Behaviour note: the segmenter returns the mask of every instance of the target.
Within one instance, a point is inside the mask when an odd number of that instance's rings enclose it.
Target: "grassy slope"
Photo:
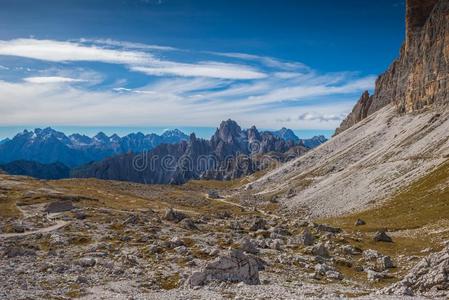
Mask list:
[[[398,193],[390,200],[380,206],[361,212],[338,218],[327,220],[349,230],[354,230],[355,219],[360,218],[366,221],[367,225],[356,228],[366,232],[374,231],[384,228],[393,231],[411,229],[417,229],[429,224],[433,224],[444,219],[449,219],[449,162],[447,162],[423,178],[417,181],[404,190]]]
[[[434,251],[440,250],[442,242],[449,240],[449,161],[429,174],[412,184],[404,190],[399,192],[389,200],[378,206],[368,210],[348,215],[319,221],[343,228],[346,232],[351,232],[360,238],[352,241],[354,245],[363,249],[374,249],[392,257],[396,261],[400,260],[403,255],[418,257],[428,255],[422,250],[430,248]],[[381,243],[372,241],[373,233],[380,229],[387,229],[393,237],[394,243]],[[398,274],[404,275],[414,262],[401,261],[397,270]],[[358,274],[350,270],[342,270],[345,274],[354,279],[362,279],[363,274]],[[355,221],[359,218],[367,222],[365,226],[355,226]]]

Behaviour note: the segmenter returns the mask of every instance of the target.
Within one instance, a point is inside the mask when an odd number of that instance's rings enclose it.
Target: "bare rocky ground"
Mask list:
[[[430,264],[418,261],[430,252],[406,255],[391,250],[403,246],[397,234],[367,233],[341,229],[306,219],[299,214],[294,218],[279,217],[273,203],[267,203],[256,209],[243,198],[241,204],[234,204],[235,198],[213,199],[207,197],[207,190],[214,186],[222,197],[234,188],[233,183],[198,182],[182,187],[153,186],[92,180],[39,181],[28,178],[0,175],[0,299],[259,299],[350,298],[375,299],[415,297],[447,297],[448,254],[430,257]],[[411,273],[428,275],[415,277],[405,276],[414,265],[420,271]],[[387,241],[391,234],[393,243]]]

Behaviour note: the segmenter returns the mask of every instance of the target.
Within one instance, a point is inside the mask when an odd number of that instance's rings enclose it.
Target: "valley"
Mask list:
[[[94,137],[70,136],[48,129],[24,132],[0,144],[0,159],[3,163],[0,172],[0,299],[345,299],[449,299],[449,99],[447,77],[449,70],[449,0],[406,0],[405,39],[398,57],[377,80],[374,91],[365,91],[329,141],[322,137],[302,140],[285,127],[278,131],[260,131],[254,126],[244,129],[231,119],[223,121],[209,140],[175,131],[166,135],[167,141],[154,145],[148,142],[150,135],[132,134],[125,137],[98,135]],[[308,114],[296,118],[325,120],[334,118]],[[242,59],[261,60],[252,56],[226,54]],[[59,159],[68,159],[68,168]],[[280,75],[286,80],[289,74]],[[262,99],[249,97],[253,101]]]

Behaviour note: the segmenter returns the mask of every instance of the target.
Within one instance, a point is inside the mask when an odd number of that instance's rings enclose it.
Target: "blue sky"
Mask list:
[[[233,118],[246,127],[253,125],[264,129],[279,128],[334,130],[365,89],[372,89],[377,75],[385,70],[398,53],[404,34],[404,2],[399,0],[347,1],[270,1],[134,0],[52,0],[0,0],[0,127],[17,128],[37,126],[115,128],[215,127],[224,119]]]

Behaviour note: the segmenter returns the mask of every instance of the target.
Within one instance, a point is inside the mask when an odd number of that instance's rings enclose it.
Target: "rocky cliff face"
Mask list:
[[[350,114],[336,131],[336,134],[340,133],[370,115],[389,104],[394,103],[399,113],[408,113],[420,110],[431,105],[444,105],[449,103],[449,0],[407,0],[406,39],[401,49],[399,58],[392,63],[388,70],[377,79],[374,95],[370,96],[365,92]]]

